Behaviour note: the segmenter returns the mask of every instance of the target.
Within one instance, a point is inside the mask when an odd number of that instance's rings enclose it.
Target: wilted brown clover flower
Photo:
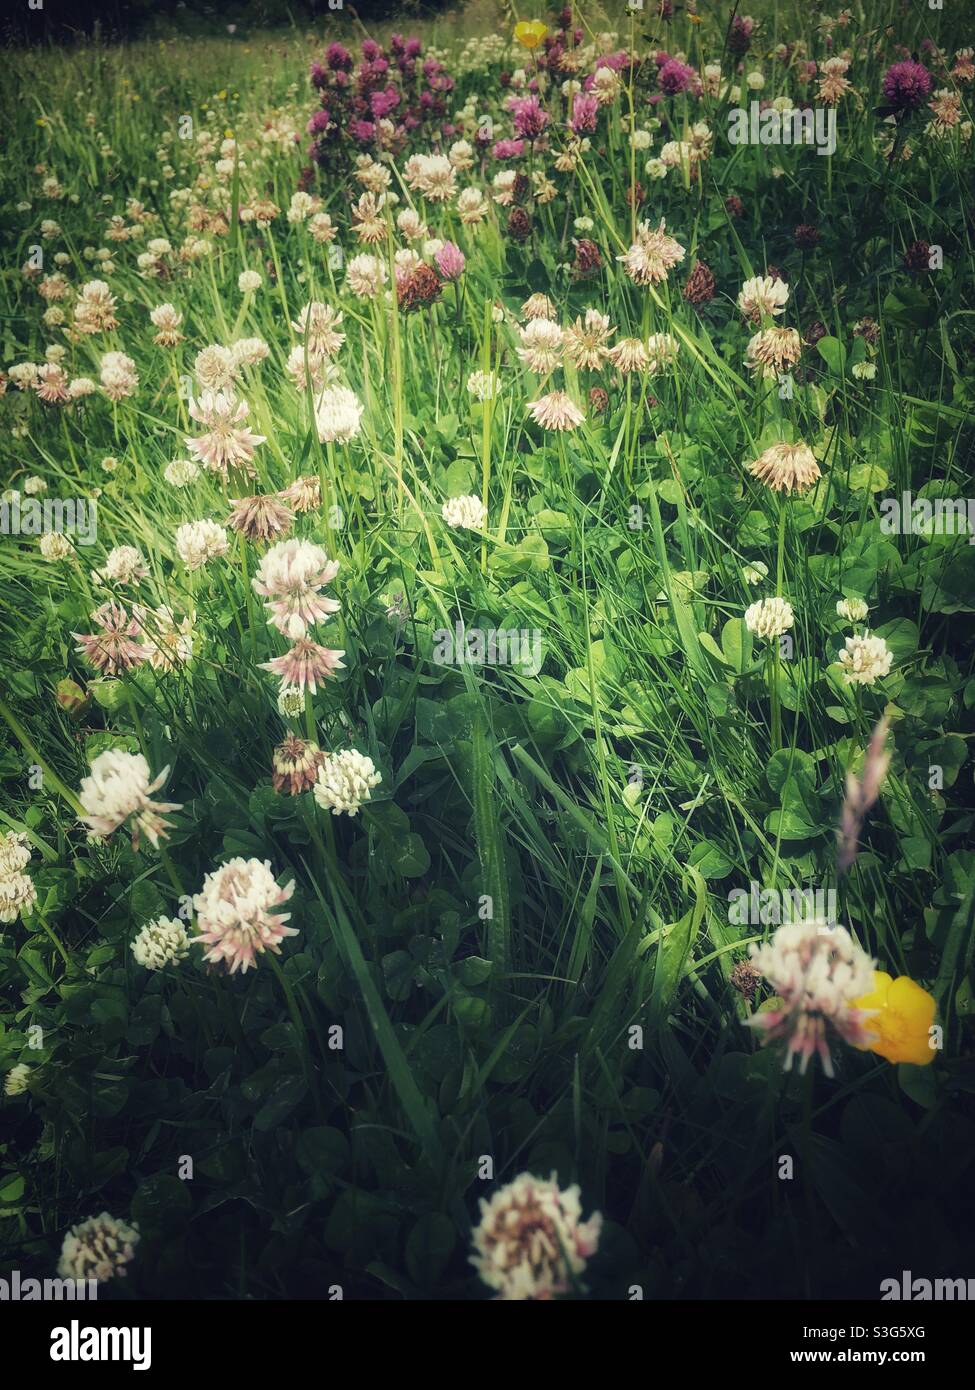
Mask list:
[[[300,514],[312,511],[321,505],[321,486],[319,478],[309,475],[303,475],[279,493],[278,497],[296,513]]]
[[[276,793],[294,796],[312,788],[325,756],[315,743],[290,733],[281,744],[276,747],[272,756],[272,784]]]
[[[146,658],[146,649],[138,639],[141,635],[140,624],[123,608],[111,601],[96,610],[90,617],[99,630],[92,634],[73,633],[79,644],[77,650],[93,667],[105,675],[117,676],[142,663]]]
[[[879,342],[881,330],[879,324],[869,316],[865,316],[853,325],[853,335],[857,337],[863,337],[868,344],[875,345]]]
[[[749,473],[774,491],[799,492],[815,483],[821,475],[819,466],[813,453],[809,446],[801,442],[794,444],[783,441],[770,446],[748,468]]]
[[[915,240],[906,249],[903,256],[903,263],[906,269],[914,274],[924,274],[930,269],[930,257],[931,249],[930,244],[922,240]]]
[[[598,245],[589,238],[573,239],[575,254],[573,266],[573,273],[576,278],[583,278],[599,271],[602,264],[601,255]]]
[[[671,269],[682,261],[686,253],[684,247],[666,232],[666,221],[662,218],[655,229],[649,221],[644,221],[638,226],[633,243],[628,250],[616,259],[623,263],[625,272],[634,283],[640,286],[656,285],[666,280]]]
[[[397,300],[399,308],[404,312],[409,312],[423,308],[431,304],[440,297],[443,288],[439,278],[431,267],[424,263],[420,263],[412,271],[397,280]]]
[[[683,296],[687,302],[693,305],[700,305],[710,302],[715,296],[715,278],[709,267],[701,262],[696,262],[683,289]]]
[[[512,185],[512,195],[515,202],[520,203],[525,202],[529,197],[531,193],[531,182],[524,173],[518,172]]]
[[[249,540],[267,541],[276,536],[286,534],[291,528],[294,518],[292,511],[273,495],[255,495],[239,499],[231,499],[233,508],[226,524]]]
[[[748,960],[742,960],[735,965],[730,974],[730,984],[744,999],[750,1002],[754,998],[761,975]]]
[[[524,242],[531,236],[532,228],[531,220],[528,214],[523,208],[514,207],[508,217],[507,228],[508,235],[517,242]]]
[[[800,360],[802,344],[798,333],[795,329],[784,327],[770,327],[759,332],[750,339],[746,352],[746,363],[755,374],[765,379],[774,379]]]

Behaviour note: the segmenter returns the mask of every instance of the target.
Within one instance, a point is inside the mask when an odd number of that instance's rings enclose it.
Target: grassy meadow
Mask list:
[[[975,911],[971,740],[975,734],[973,400],[972,13],[896,3],[618,6],[581,2],[569,14],[500,10],[377,27],[338,10],[313,29],[9,50],[1,92],[3,519],[0,541],[0,1271],[99,1279],[103,1298],[608,1299],[876,1297],[884,1277],[965,1274],[973,1226]],[[781,132],[805,110],[813,141],[787,144]]]

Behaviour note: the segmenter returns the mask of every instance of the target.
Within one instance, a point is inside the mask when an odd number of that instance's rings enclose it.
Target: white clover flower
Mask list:
[[[326,620],[341,608],[338,601],[322,594],[321,589],[333,581],[339,569],[338,561],[330,560],[323,548],[310,541],[295,537],[275,543],[263,556],[252,582],[253,589],[265,600],[270,615],[269,624],[293,639],[304,637],[308,628]]]
[[[520,345],[517,349],[518,356],[532,372],[541,375],[549,375],[558,365],[563,352],[564,342],[563,332],[558,324],[545,317],[537,317],[531,319],[527,324],[519,328]]]
[[[679,345],[678,338],[668,333],[650,334],[647,340],[647,351],[649,359],[647,369],[650,374],[656,374],[667,369],[676,359]]]
[[[789,298],[789,288],[787,283],[782,280],[766,276],[751,278],[744,282],[738,296],[738,307],[745,316],[754,322],[758,322],[762,315],[771,316],[781,315]]]
[[[105,838],[128,821],[133,832],[133,845],[137,846],[140,834],[144,832],[155,847],[165,835],[169,824],[164,818],[164,813],[181,809],[180,803],[153,802],[150,795],[163,785],[169,772],[168,766],[154,779],[150,780],[149,766],[143,754],[133,754],[118,748],[110,748],[99,754],[92,762],[90,774],[81,780],[80,799],[83,813],[80,817],[93,837]]]
[[[194,373],[197,381],[203,390],[218,392],[232,386],[237,376],[237,363],[231,350],[220,345],[210,345],[197,354],[194,364]]]
[[[494,400],[497,396],[500,382],[497,374],[492,371],[486,372],[478,370],[470,373],[466,384],[467,390],[476,400],[483,401]]]
[[[457,201],[457,212],[463,225],[476,225],[484,221],[489,212],[489,205],[482,191],[474,187],[469,187],[461,192]]]
[[[177,964],[189,955],[190,938],[185,926],[181,921],[162,916],[144,925],[130,944],[136,963],[150,970],[159,970],[170,964]]]
[[[286,215],[288,223],[298,224],[306,220],[314,211],[318,201],[306,192],[299,191],[293,194]]]
[[[143,647],[150,665],[153,669],[162,672],[174,671],[192,659],[193,649],[195,611],[179,620],[168,605],[160,605],[153,610],[137,603],[133,609],[133,615],[139,624],[143,641]]]
[[[364,802],[370,799],[371,789],[380,784],[382,779],[371,759],[355,750],[350,749],[327,755],[319,770],[313,794],[318,805],[336,815],[346,814],[351,817],[356,815]]]
[[[663,217],[655,229],[650,221],[644,221],[638,226],[634,242],[624,254],[619,255],[615,258],[623,263],[625,272],[639,286],[656,285],[666,280],[671,269],[683,261],[686,254],[686,248],[666,233],[666,223]]]
[[[406,208],[399,213],[396,220],[398,228],[408,240],[419,240],[425,238],[427,234],[426,224],[415,210],[411,208]]]
[[[4,877],[10,874],[21,871],[29,863],[32,852],[29,846],[28,836],[22,832],[11,831],[0,833],[0,877]]]
[[[856,379],[861,380],[871,381],[875,379],[877,372],[877,368],[875,363],[867,361],[861,361],[853,365],[851,369],[852,374]]]
[[[298,686],[282,686],[279,691],[277,699],[278,712],[285,718],[296,718],[301,715],[305,707],[305,694]]]
[[[21,915],[29,915],[33,910],[37,900],[36,889],[31,879],[25,874],[15,871],[0,877],[0,922],[11,924]]]
[[[57,1270],[59,1278],[80,1281],[93,1279],[99,1282],[105,1282],[116,1276],[125,1277],[126,1265],[133,1259],[140,1237],[138,1229],[104,1212],[71,1228],[64,1238]]]
[[[257,272],[253,270],[244,270],[238,277],[238,288],[243,293],[252,293],[258,290],[261,286],[263,282],[262,276]]]
[[[754,634],[762,638],[771,639],[782,635],[794,625],[794,613],[790,604],[779,596],[759,600],[747,609],[744,616],[746,627]]]
[[[441,513],[444,521],[453,528],[460,529],[483,530],[487,522],[488,513],[480,498],[472,495],[466,495],[450,499],[443,504]]]
[[[417,154],[408,159],[403,170],[408,186],[412,189],[420,192],[432,202],[446,202],[452,200],[456,191],[456,170],[447,156],[437,154],[433,155]]]
[[[495,1298],[506,1301],[548,1300],[571,1289],[598,1247],[603,1220],[598,1212],[583,1223],[579,1188],[576,1184],[563,1191],[558,1186],[555,1173],[548,1182],[524,1172],[487,1199],[480,1199],[480,1222],[474,1230],[472,1262],[482,1280],[497,1293]]]
[[[198,467],[193,461],[186,459],[177,459],[167,465],[163,473],[164,480],[173,487],[184,487],[199,477],[200,471]]]
[[[869,611],[868,605],[863,599],[854,597],[839,600],[836,605],[836,612],[838,616],[852,622],[861,622],[865,620]]]
[[[315,405],[315,414],[318,436],[321,442],[347,443],[359,433],[364,406],[354,392],[344,386],[328,386],[319,396]]]
[[[387,279],[387,272],[382,259],[363,253],[352,258],[347,264],[345,281],[352,293],[360,298],[374,297],[379,294]]]
[[[829,1029],[834,1031],[847,1043],[862,1048],[870,1039],[869,1021],[872,1011],[855,1008],[856,1001],[873,990],[875,965],[844,928],[812,920],[778,926],[770,942],[748,947],[752,965],[769,983],[782,1002],[770,1009],[758,1011],[745,1020],[746,1025],[761,1030],[765,1041],[786,1041],[785,1070],[791,1069],[793,1057],[799,1055],[801,1074],[806,1071],[810,1058],[818,1054],[828,1077],[834,1075],[828,1044]]]
[[[746,582],[753,585],[763,582],[768,577],[768,567],[762,561],[755,561],[742,567],[742,575]]]
[[[67,559],[74,554],[74,546],[69,537],[60,532],[48,532],[41,535],[39,542],[40,553],[45,560],[52,562],[59,562]]]
[[[320,212],[312,215],[308,225],[309,233],[314,241],[327,244],[333,241],[337,233],[337,229],[332,222],[331,218],[327,213]]]
[[[92,572],[93,579],[104,583],[125,584],[135,583],[147,577],[148,570],[141,552],[135,547],[127,545],[113,548],[108,555],[104,566]]]
[[[309,358],[313,362],[322,357],[334,357],[345,340],[345,335],[338,331],[342,320],[342,311],[325,304],[319,299],[314,299],[305,305],[296,318],[292,318],[291,326],[299,336],[305,340],[300,348],[303,357],[306,345]]]
[[[338,368],[323,354],[314,354],[302,344],[298,344],[290,352],[285,365],[285,370],[298,390],[303,390],[310,386],[314,392],[320,392],[333,383],[338,375]]]
[[[225,966],[230,974],[245,973],[256,966],[256,956],[267,950],[280,955],[280,945],[285,937],[297,935],[297,929],[285,926],[291,913],[275,913],[270,910],[288,901],[294,892],[294,880],[282,888],[277,884],[268,861],[235,857],[206,876],[201,891],[193,897],[200,934],[191,940],[191,944],[209,947],[203,956],[206,961]]]
[[[134,361],[124,353],[116,352],[108,352],[101,357],[100,380],[102,387],[109,399],[117,401],[133,396],[138,388],[139,380]]]
[[[26,390],[32,387],[38,379],[40,369],[38,365],[30,362],[22,362],[11,365],[7,370],[7,375],[10,381],[20,390]]]
[[[253,337],[237,340],[232,344],[230,350],[237,368],[253,366],[263,361],[269,356],[270,350],[266,341],[259,337]]]
[[[894,657],[883,638],[865,633],[845,638],[845,649],[838,654],[838,659],[843,668],[844,678],[847,684],[871,685],[889,673]]]
[[[182,524],[176,531],[175,544],[178,555],[188,570],[197,570],[211,559],[224,555],[229,548],[229,539],[225,528],[210,520],[204,519]]]
[[[26,1064],[21,1063],[14,1066],[6,1075],[4,1079],[4,1092],[6,1096],[12,1097],[25,1093],[28,1087],[30,1074],[32,1069]]]
[[[554,390],[527,405],[527,412],[539,426],[547,430],[564,431],[575,429],[582,424],[585,418],[584,414],[563,390]]]
[[[662,146],[659,157],[661,162],[669,169],[689,165],[691,161],[692,147],[688,141],[669,141]]]

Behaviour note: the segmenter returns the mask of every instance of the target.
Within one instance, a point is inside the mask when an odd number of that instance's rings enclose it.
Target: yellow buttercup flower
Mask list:
[[[864,1021],[867,1031],[875,1035],[874,1041],[865,1044],[866,1048],[893,1063],[907,1063],[923,1067],[934,1060],[935,1050],[930,1045],[930,1030],[935,1016],[936,1004],[932,996],[906,975],[895,979],[885,972],[874,971],[874,990],[855,1001],[854,1008],[877,1011]]]
[[[530,50],[537,48],[544,38],[548,31],[546,24],[539,20],[519,21],[514,28],[514,38],[522,46]]]

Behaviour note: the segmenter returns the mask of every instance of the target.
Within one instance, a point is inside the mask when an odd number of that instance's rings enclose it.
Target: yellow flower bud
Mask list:
[[[514,37],[517,43],[529,50],[533,50],[539,46],[548,31],[547,27],[541,20],[519,21],[514,28]]]
[[[933,1062],[936,1049],[931,1046],[930,1030],[935,1016],[936,1004],[933,997],[906,975],[893,979],[888,973],[874,971],[874,989],[857,1000],[854,1008],[875,1011],[865,1022],[866,1029],[874,1035],[874,1040],[866,1044],[867,1049],[883,1057],[891,1063],[909,1063],[920,1067]]]

